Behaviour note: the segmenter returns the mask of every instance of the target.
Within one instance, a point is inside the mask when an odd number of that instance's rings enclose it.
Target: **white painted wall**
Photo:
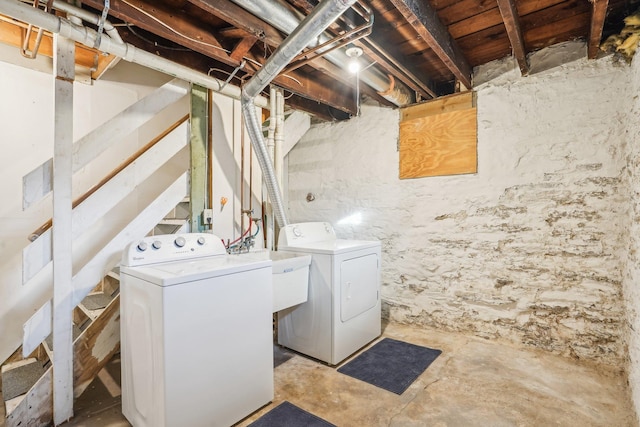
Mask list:
[[[625,273],[624,284],[627,312],[627,335],[629,383],[631,387],[632,397],[637,414],[640,414],[640,275],[640,99],[637,94],[640,93],[640,62],[636,56],[632,63],[630,72],[631,76],[631,82],[628,88],[631,95],[627,127],[627,142],[628,146],[627,165],[627,175],[630,191],[630,201],[628,223],[625,231],[629,237],[629,243]]]
[[[27,210],[22,212],[22,177],[51,157],[53,152],[53,81],[51,75],[0,61],[0,150],[4,165],[0,173],[0,279],[0,362],[9,356],[22,341],[22,328],[25,321],[53,294],[45,279],[28,288],[22,285],[22,250],[28,243],[27,236],[34,230],[51,217],[51,198],[47,197]],[[172,78],[122,61],[120,64],[92,86],[81,84],[74,84],[74,141],[167,81]],[[74,177],[74,196],[80,195],[154,136],[188,111],[188,102],[168,109],[128,138],[115,145]],[[120,225],[120,219],[111,215],[95,227],[113,228]],[[140,210],[134,203],[129,203],[129,212],[120,212],[127,218]]]
[[[248,216],[242,214],[242,210],[253,210],[252,218],[262,218],[262,172],[251,147],[251,142],[241,117],[241,102],[219,94],[213,94],[212,132],[213,154],[212,158],[213,192],[213,225],[212,232],[219,237],[226,243],[238,239],[249,227]],[[264,241],[262,233],[262,221],[252,227],[251,234],[257,233],[259,227],[260,231],[255,240],[255,249],[264,248]],[[229,201],[223,206],[220,201],[223,197]]]
[[[597,61],[578,60],[522,79],[511,64],[511,71],[478,87],[478,174],[405,180],[398,180],[398,111],[364,105],[362,116],[343,123],[314,125],[289,155],[289,205],[291,222],[322,220],[333,223],[340,238],[381,239],[383,247],[383,295],[385,316],[394,321],[472,332],[487,338],[504,338],[561,354],[613,364],[623,361],[622,255],[626,237],[619,224],[624,221],[628,199],[622,177],[625,166],[625,127],[629,68],[613,65],[608,58]],[[304,197],[313,192],[317,199],[309,204]]]

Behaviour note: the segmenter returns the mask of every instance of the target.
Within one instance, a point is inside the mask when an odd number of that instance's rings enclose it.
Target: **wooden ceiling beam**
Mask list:
[[[363,38],[353,41],[352,44],[361,48],[365,54],[379,65],[387,74],[392,75],[414,91],[426,98],[434,98],[438,95],[432,90],[433,83],[429,79],[425,77],[421,79],[416,76],[420,74],[412,65],[402,62],[389,53],[394,49],[386,47],[384,42],[375,38],[373,33]],[[314,6],[309,0],[293,0],[293,4],[304,13],[309,14],[312,10]],[[329,28],[336,34],[343,30],[337,23],[333,23]]]
[[[246,55],[256,42],[258,39],[254,36],[250,36],[243,38],[239,41],[231,52],[230,57],[238,61],[242,61],[243,57]]]
[[[102,75],[117,58],[113,55],[105,55],[95,49],[76,43],[76,48],[75,59],[76,65],[87,68],[91,73],[91,79],[95,80],[99,79]],[[27,24],[17,21],[7,17],[0,17],[0,42],[17,47],[19,50],[22,46],[23,38],[26,31]],[[53,37],[51,33],[45,31],[37,54],[52,58],[53,56]],[[36,31],[32,31],[29,47],[35,46]]]
[[[245,30],[231,26],[231,27],[220,29],[217,30],[217,34],[224,37],[234,39],[244,38],[253,35]]]
[[[513,55],[517,61],[522,75],[527,75],[529,72],[529,67],[527,62],[523,36],[518,13],[515,3],[515,0],[497,0],[498,6],[511,44]]]
[[[357,113],[353,89],[334,81],[330,86],[327,82],[301,73],[293,72],[279,77],[273,82],[288,91],[310,99],[316,102],[322,103],[351,115],[355,115]],[[164,50],[145,40],[138,38],[124,26],[120,31],[123,39],[141,49],[149,51],[158,51],[160,56],[171,61],[176,62],[208,75],[212,68],[218,68],[226,74],[217,76],[223,80],[234,70],[226,64],[221,64],[212,58],[198,52],[188,51]],[[252,66],[265,59],[251,56],[249,52],[247,65],[242,71],[251,74],[257,69]],[[237,85],[237,81],[230,83]]]
[[[468,88],[472,88],[471,79],[471,68],[467,60],[455,41],[451,36],[446,28],[439,19],[436,10],[432,8],[429,2],[421,0],[390,0],[406,20],[445,64],[455,76],[459,80]]]
[[[255,35],[261,35],[260,39],[272,46],[279,46],[283,39],[279,31],[243,9],[227,0],[187,0],[192,4],[201,8],[207,12],[212,14],[234,26],[239,30]],[[341,69],[322,58],[317,58],[310,62],[311,66],[338,81],[348,85],[353,85],[354,83],[350,76]],[[389,102],[367,86],[368,87],[362,91],[384,105],[389,105]],[[237,32],[226,29],[222,33],[226,35],[238,35]],[[244,56],[249,55],[247,50]],[[350,111],[349,107],[346,111]]]
[[[112,0],[110,5],[109,14],[161,37],[208,56],[229,65],[236,66],[240,63],[228,55],[228,51],[222,47],[217,39],[208,31],[204,30],[193,23],[193,19],[182,12],[170,10],[158,3],[150,4],[140,0]],[[82,0],[83,3],[101,11],[104,6],[103,0]]]
[[[277,29],[261,20],[241,7],[227,0],[187,0],[192,4],[238,28],[243,30],[272,46],[278,46],[285,39]]]
[[[610,0],[591,0],[592,6],[592,11],[588,44],[588,59],[595,59],[599,49],[601,39],[608,6]]]

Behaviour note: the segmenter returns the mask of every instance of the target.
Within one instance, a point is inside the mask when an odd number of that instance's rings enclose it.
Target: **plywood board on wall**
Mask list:
[[[400,141],[399,145],[400,157],[399,177],[403,179],[434,176],[464,174],[477,172],[477,132],[476,109],[473,94],[469,92],[406,108],[402,110],[400,128]]]

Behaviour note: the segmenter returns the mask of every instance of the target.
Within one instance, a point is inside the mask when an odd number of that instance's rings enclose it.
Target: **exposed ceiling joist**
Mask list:
[[[467,60],[453,38],[452,38],[447,29],[441,22],[436,11],[432,8],[428,2],[419,0],[391,0],[391,2],[398,10],[407,21],[431,48],[455,76],[459,80],[468,88],[472,88],[471,77],[471,68]]]
[[[151,4],[138,0],[113,0],[110,5],[109,14],[166,39],[206,55],[228,65],[239,66],[239,61],[235,60],[229,56],[228,51],[221,46],[219,41],[210,33],[205,31],[193,23],[193,19],[179,11],[173,11],[159,4]],[[103,0],[83,0],[84,3],[100,11],[104,6]]]
[[[592,4],[592,14],[590,26],[590,30],[588,44],[588,58],[593,59],[596,57],[602,36],[609,0],[591,0]]]
[[[421,95],[426,98],[433,98],[437,96],[432,89],[432,83],[424,74],[418,71],[410,64],[395,58],[390,52],[394,50],[389,47],[382,47],[386,44],[377,38],[372,33],[365,37],[352,42],[353,45],[361,48],[366,56],[377,63],[387,74],[395,76],[410,88]],[[293,0],[293,4],[305,14],[310,13],[313,8],[313,4],[308,0]],[[338,24],[334,23],[329,28],[335,35],[342,30]],[[421,79],[416,76],[420,74],[424,75]],[[355,26],[355,23],[350,23]]]
[[[187,0],[192,4],[238,28],[242,29],[268,44],[272,46],[278,46],[284,39],[280,32],[272,26],[259,19],[239,6],[227,0]]]
[[[526,76],[529,72],[529,67],[526,58],[526,51],[521,27],[518,12],[515,4],[515,0],[497,0],[498,5],[512,48],[513,55],[517,61],[522,74]]]
[[[279,32],[273,27],[257,18],[237,5],[226,0],[189,0],[189,2],[222,19],[247,33],[257,35],[262,35],[261,39],[266,43],[272,46],[277,46],[281,43],[283,39]],[[311,61],[314,67],[338,81],[348,85],[352,85],[351,77],[338,67],[319,57]],[[362,92],[386,105],[390,103],[369,88],[364,88]],[[316,98],[308,94],[306,95],[312,99]],[[293,75],[290,71],[287,75]],[[231,55],[235,58],[238,56]]]
[[[258,39],[253,36],[248,36],[243,38],[239,41],[231,52],[230,57],[237,61],[242,61],[243,58],[249,51],[251,49]]]

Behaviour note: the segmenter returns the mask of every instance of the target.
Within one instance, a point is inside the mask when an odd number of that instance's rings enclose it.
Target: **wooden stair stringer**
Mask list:
[[[120,350],[120,327],[119,294],[117,294],[107,306],[82,332],[74,342],[74,398],[79,397],[114,355]],[[30,389],[25,395],[19,396],[6,403],[6,427],[41,426],[49,426],[53,421],[53,410],[52,383],[53,371],[51,365],[45,373]]]

